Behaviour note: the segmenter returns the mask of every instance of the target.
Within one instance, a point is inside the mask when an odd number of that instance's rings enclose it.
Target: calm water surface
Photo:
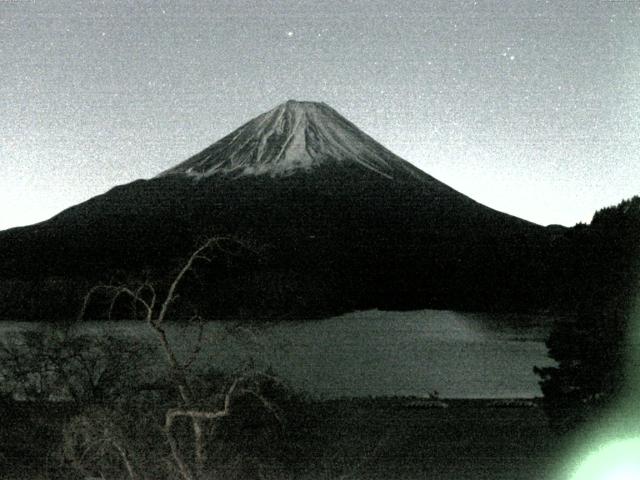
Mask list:
[[[448,311],[383,312],[374,310],[348,314],[324,320],[285,323],[237,330],[230,335],[220,322],[210,322],[205,329],[206,347],[200,355],[200,361],[231,370],[250,360],[259,366],[269,365],[294,387],[323,398],[346,396],[411,395],[423,396],[436,389],[442,397],[458,398],[509,397],[535,397],[541,394],[533,367],[554,365],[548,357],[544,341],[554,319],[541,316],[471,314]],[[110,322],[106,323],[86,323],[80,328],[97,333],[106,330],[153,340],[153,336],[143,322]],[[178,352],[185,354],[196,342],[196,329],[171,325],[170,336]],[[34,328],[33,324],[5,323],[0,326],[0,333],[21,328]]]

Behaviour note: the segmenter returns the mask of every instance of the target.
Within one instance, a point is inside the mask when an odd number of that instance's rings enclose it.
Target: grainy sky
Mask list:
[[[246,121],[288,99],[324,101],[397,154],[456,189],[489,206],[542,224],[588,222],[594,210],[640,193],[640,0],[566,0],[322,1],[126,1],[0,0],[0,229],[39,221],[116,185],[154,175],[196,153]]]

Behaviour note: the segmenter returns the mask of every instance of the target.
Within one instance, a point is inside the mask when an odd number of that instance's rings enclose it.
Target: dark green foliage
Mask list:
[[[574,320],[558,322],[547,343],[550,356],[558,362],[558,367],[535,369],[541,378],[541,385],[545,398],[545,407],[553,425],[559,429],[570,429],[595,417],[624,391],[628,379],[625,371],[630,345],[630,327],[633,303],[639,291],[640,241],[640,197],[635,197],[618,205],[597,212],[589,226],[579,225],[567,233],[564,251],[566,255],[563,286],[567,302],[575,308],[576,314]]]

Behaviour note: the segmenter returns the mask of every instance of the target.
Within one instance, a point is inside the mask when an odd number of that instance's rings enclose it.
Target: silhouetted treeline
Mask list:
[[[368,309],[406,310],[427,308],[478,311],[545,312],[573,312],[592,296],[581,282],[587,273],[580,271],[591,261],[593,268],[615,269],[614,263],[625,259],[607,259],[618,250],[595,252],[590,239],[609,227],[596,215],[593,227],[543,227],[491,210],[441,184],[426,185],[410,180],[392,183],[377,175],[342,170],[333,177],[327,170],[282,178],[244,177],[232,180],[214,177],[196,183],[189,179],[168,177],[124,185],[70,209],[42,224],[0,233],[0,318],[15,320],[53,320],[74,318],[85,294],[92,284],[150,280],[161,290],[181,260],[207,236],[225,236],[249,240],[257,247],[238,255],[221,252],[215,262],[192,279],[190,295],[196,297],[199,311],[210,318],[252,319],[315,318]]]
[[[572,321],[558,323],[547,342],[550,354],[558,363],[558,367],[538,369],[545,398],[545,406],[554,425],[561,429],[572,428],[584,421],[591,419],[620,395],[628,387],[627,364],[631,340],[633,306],[640,293],[640,197],[635,197],[616,206],[600,210],[594,216],[590,225],[578,225],[567,232],[564,241],[562,271],[564,276],[560,284],[565,302],[573,304],[576,314]]]

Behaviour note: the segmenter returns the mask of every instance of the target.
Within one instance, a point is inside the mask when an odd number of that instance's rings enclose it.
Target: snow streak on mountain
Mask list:
[[[185,174],[197,178],[223,174],[234,177],[252,175],[287,176],[299,171],[309,171],[321,165],[357,165],[389,179],[408,176],[432,180],[429,176],[385,148],[330,107],[323,103],[301,102],[290,100],[257,117],[198,154],[159,175]]]

